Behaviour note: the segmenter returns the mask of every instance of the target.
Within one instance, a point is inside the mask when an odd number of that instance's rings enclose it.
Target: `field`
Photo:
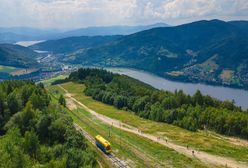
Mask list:
[[[32,73],[37,71],[40,69],[19,69],[10,73],[12,74],[10,75],[17,76],[24,75]]]
[[[131,112],[120,110],[113,107],[94,100],[92,98],[88,97],[83,94],[84,86],[81,84],[69,83],[61,85],[66,89],[78,100],[83,103],[90,108],[101,114],[105,115],[111,118],[117,119],[123,122],[138,128],[144,132],[156,135],[162,137],[168,137],[170,141],[172,141],[178,144],[185,146],[193,147],[195,149],[222,156],[233,158],[236,160],[241,161],[248,162],[248,142],[246,141],[234,138],[221,136],[221,135],[207,131],[201,131],[193,132],[185,130],[175,126],[163,123],[159,123],[148,120],[143,119],[138,117]]]
[[[55,77],[42,81],[41,81],[45,86],[49,86],[50,84],[57,80],[61,80],[66,78],[68,76],[64,75],[60,75]]]
[[[9,66],[6,66],[0,65],[0,72],[5,73],[11,73],[17,70],[18,70],[18,68]]]
[[[105,124],[80,107],[76,104],[72,105],[70,101],[69,107],[73,107],[69,113],[75,122],[80,125],[83,129],[93,136],[99,134],[103,136],[109,140],[112,146],[114,152],[117,156],[123,160],[127,161],[130,167],[188,167],[208,167],[196,159],[187,157],[173,150],[154,142],[131,133],[129,133]],[[53,86],[48,89],[51,94],[57,97],[64,92],[57,87],[57,86]]]

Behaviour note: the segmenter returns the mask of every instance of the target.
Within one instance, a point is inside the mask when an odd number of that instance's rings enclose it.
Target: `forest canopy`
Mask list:
[[[65,102],[62,97],[60,102],[52,102],[42,84],[35,85],[32,81],[6,81],[1,83],[0,84],[0,161],[0,167],[16,168],[37,167],[66,167],[70,168],[87,167],[96,167],[96,161],[94,152],[90,150],[86,143],[85,138],[78,132],[74,129],[72,119],[67,115],[63,106]]]
[[[114,74],[102,69],[91,69],[87,68],[85,69],[80,69],[77,71],[70,74],[69,79],[70,80],[84,83],[86,87],[85,94],[92,97],[94,99],[110,105],[112,105],[119,109],[123,109],[132,112],[141,117],[159,122],[163,122],[175,125],[192,131],[196,131],[199,129],[207,129],[215,131],[221,134],[241,137],[247,139],[248,139],[248,112],[243,110],[239,107],[235,106],[234,102],[218,100],[207,95],[203,95],[199,90],[192,96],[186,94],[181,90],[176,90],[174,93],[156,89],[139,81],[124,75]]]

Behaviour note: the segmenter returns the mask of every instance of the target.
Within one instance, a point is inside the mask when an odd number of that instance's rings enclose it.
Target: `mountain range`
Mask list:
[[[174,27],[165,27],[155,28],[124,36],[119,37],[95,46],[81,47],[84,49],[78,49],[75,47],[74,53],[70,47],[69,52],[64,51],[65,55],[63,61],[75,64],[118,67],[128,67],[140,69],[155,73],[165,77],[187,81],[229,85],[239,87],[247,87],[248,75],[248,21],[236,21],[226,22],[219,20],[211,20],[209,21],[203,20]],[[48,41],[34,46],[39,49],[56,51],[59,46],[63,46],[63,42],[68,43],[66,39],[56,41]],[[53,47],[43,48],[46,44]],[[71,41],[70,44],[72,46],[76,43]]]
[[[2,28],[0,28],[0,43],[15,43],[21,41],[29,41],[33,40],[34,41],[58,39],[62,38],[82,36],[96,36],[117,35],[126,35],[153,28],[158,27],[165,27],[170,26],[164,23],[155,23],[157,24],[138,26],[116,26],[94,27],[90,27],[77,29],[66,31],[59,30],[53,29],[40,29],[24,27]]]
[[[57,54],[59,59],[54,59],[64,64],[72,64],[92,66],[111,67],[126,67],[139,69],[154,73],[164,77],[182,81],[199,82],[238,87],[244,88],[248,88],[248,21],[233,21],[227,22],[219,20],[203,20],[177,26],[169,27],[158,25],[149,29],[126,35],[89,36],[75,36],[78,34],[71,32],[67,34],[73,35],[74,33],[75,37],[70,37],[45,41],[29,47],[29,49],[15,45],[6,44],[2,44],[0,50],[0,64],[24,66],[35,64],[35,58],[37,54],[32,50],[39,50],[52,52],[55,58]],[[87,31],[83,28],[80,32]]]
[[[110,42],[122,37],[121,35],[115,35],[111,36],[90,36],[70,37],[57,40],[51,40],[43,42],[30,46],[30,48],[34,50],[47,51],[54,52],[52,53],[59,54],[68,53],[76,51],[99,46],[105,44],[110,43]]]

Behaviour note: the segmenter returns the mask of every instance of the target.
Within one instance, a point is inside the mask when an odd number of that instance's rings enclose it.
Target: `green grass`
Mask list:
[[[96,119],[92,118],[91,114],[82,109],[79,109],[70,114],[74,121],[78,123],[85,130],[93,136],[95,136],[99,134],[103,136],[110,141],[113,150],[115,154],[119,157],[124,160],[131,160],[131,166],[133,161],[137,167],[142,167],[146,166],[150,167],[154,167],[158,165],[162,167],[185,167],[183,166],[190,167],[207,167],[203,165],[197,160],[189,158],[184,156],[185,155],[180,154],[173,150],[163,146],[159,144],[131,133],[129,133],[113,127],[109,127],[109,126]],[[108,135],[110,129],[110,138]]]
[[[76,109],[78,110],[68,111],[73,120],[78,124],[93,137],[99,134],[103,136],[110,141],[113,151],[117,156],[123,160],[127,160],[131,166],[135,165],[137,167],[153,167],[157,166],[164,167],[207,167],[196,159],[192,159],[180,154],[175,151],[145,138],[121,130],[113,127],[109,127],[109,126],[94,118],[90,113],[86,111],[81,108]],[[62,92],[55,86],[49,87],[49,92],[57,98]],[[108,136],[110,129],[110,137]]]
[[[0,65],[0,72],[5,73],[10,73],[15,71],[19,69],[19,68],[14,67],[10,66],[6,66]]]
[[[50,86],[54,81],[64,79],[68,76],[66,75],[61,75],[48,79],[41,81],[46,87]]]
[[[178,144],[185,146],[189,145],[189,146],[199,150],[218,155],[232,158],[239,161],[243,161],[248,163],[248,147],[239,146],[231,143],[226,139],[219,135],[211,132],[207,132],[201,131],[193,132],[171,125],[164,123],[160,123],[148,120],[143,119],[135,115],[131,112],[123,111],[124,110],[119,110],[113,107],[94,100],[90,97],[85,96],[83,92],[85,86],[81,84],[71,83],[62,84],[63,87],[73,94],[75,98],[83,103],[90,108],[101,114],[108,116],[108,117],[120,120],[123,122],[138,128],[144,132],[163,137],[164,136],[168,137],[172,141]],[[55,89],[60,90],[59,87]]]

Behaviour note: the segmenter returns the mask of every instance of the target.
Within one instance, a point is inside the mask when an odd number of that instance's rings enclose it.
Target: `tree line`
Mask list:
[[[186,94],[181,90],[173,92],[159,90],[152,87],[139,81],[124,75],[114,74],[105,70],[99,69],[90,69],[80,69],[77,71],[70,74],[68,80],[83,82],[86,86],[85,95],[90,96],[94,99],[116,107],[116,108],[134,112],[138,116],[155,121],[169,123],[192,131],[196,131],[199,129],[207,129],[215,131],[221,134],[236,136],[248,139],[248,112],[241,109],[241,107],[237,107],[233,101],[221,101],[211,97],[203,95],[199,90],[192,96]]]
[[[66,167],[70,168],[87,167],[95,167],[96,165],[95,153],[89,149],[85,139],[82,135],[75,130],[72,119],[67,115],[63,107],[65,103],[64,99],[61,97],[58,102],[52,102],[42,84],[37,85],[31,81],[6,81],[1,83],[0,84],[0,161],[0,167],[16,168],[37,167]]]

